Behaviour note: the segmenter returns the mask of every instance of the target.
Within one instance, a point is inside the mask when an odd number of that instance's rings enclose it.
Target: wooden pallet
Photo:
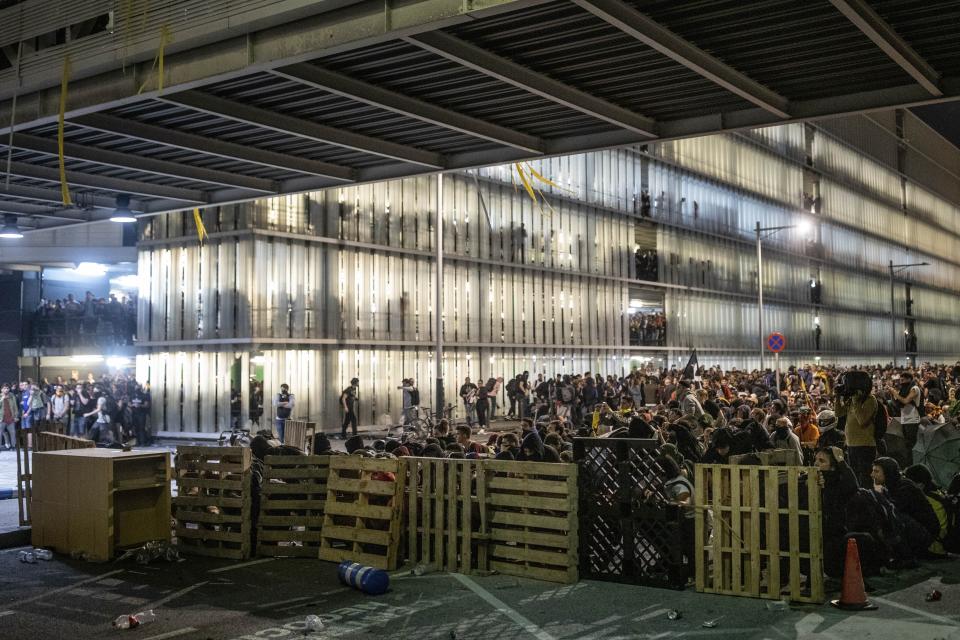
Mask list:
[[[748,454],[744,454],[730,457],[729,464],[734,465],[742,464],[745,457],[754,456],[759,457],[761,466],[797,466],[796,452],[792,450],[776,449]]]
[[[314,437],[316,433],[316,423],[297,419],[287,419],[284,424],[284,437],[283,444],[297,447],[307,455],[312,454]]]
[[[327,491],[330,456],[303,455],[299,456],[267,456],[264,461],[263,485],[261,490],[260,511],[257,528],[257,555],[279,557],[318,557]]]
[[[486,541],[486,512],[482,509],[478,489],[483,496],[483,461],[407,457],[402,459],[406,477],[405,509],[406,521],[406,560],[414,565],[424,565],[434,570],[468,573],[488,570],[488,559]]]
[[[179,495],[172,500],[177,545],[182,552],[207,556],[237,559],[250,558],[251,544],[251,500],[250,491],[252,454],[249,448],[241,447],[182,446],[177,448],[175,475]]]
[[[504,574],[572,584],[578,580],[578,502],[577,465],[569,464],[496,461],[484,461],[484,482],[478,482],[481,504],[485,510],[489,532],[489,568]]]
[[[804,467],[716,465],[697,465],[694,485],[697,505],[695,546],[696,558],[696,589],[701,592],[771,599],[788,598],[792,601],[822,603],[824,599],[822,560],[821,495],[816,475]],[[708,525],[708,509],[712,516],[712,537]],[[801,579],[801,574],[807,576],[805,585]]]
[[[399,460],[362,458],[358,456],[335,456],[330,458],[330,469],[319,555],[320,559],[337,562],[349,560],[384,570],[395,570],[398,563],[402,513],[401,509],[404,480]],[[387,474],[393,474],[393,479],[388,479]]]

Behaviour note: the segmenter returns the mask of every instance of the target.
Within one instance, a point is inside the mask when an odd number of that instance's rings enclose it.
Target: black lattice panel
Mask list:
[[[595,438],[577,438],[575,442],[575,456],[580,466],[580,574],[595,579],[663,587],[682,587],[684,583],[679,509],[669,504],[664,488],[664,472],[656,460],[659,454],[658,444],[655,440]]]

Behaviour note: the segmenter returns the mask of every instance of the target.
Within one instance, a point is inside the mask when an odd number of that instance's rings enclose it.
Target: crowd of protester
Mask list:
[[[818,367],[791,368],[782,375],[778,389],[774,372],[725,371],[717,367],[633,372],[626,376],[586,374],[533,377],[526,371],[503,383],[501,377],[478,385],[466,380],[461,398],[486,402],[504,392],[509,406],[505,417],[519,420],[516,426],[489,430],[489,405],[479,416],[475,406],[467,409],[468,423],[456,425],[442,419],[428,438],[390,438],[368,442],[357,434],[345,441],[347,454],[381,457],[412,456],[552,462],[573,461],[573,438],[581,436],[651,437],[659,442],[658,467],[667,499],[693,514],[694,463],[761,464],[762,453],[782,449],[781,458],[814,467],[822,490],[824,567],[829,578],[841,576],[847,539],[857,539],[865,575],[915,566],[919,560],[960,552],[960,534],[957,530],[960,472],[948,486],[937,486],[930,469],[911,460],[919,432],[955,418],[960,412],[956,394],[960,379],[960,363],[951,367],[926,365],[917,370],[874,367],[843,371]],[[687,578],[692,574],[693,527],[682,528]],[[887,428],[897,421],[903,444],[896,452],[887,450]],[[325,436],[315,442],[316,453],[333,453]]]
[[[90,374],[83,380],[57,378],[53,381],[45,379],[38,381],[29,378],[19,383],[4,383],[0,388],[2,413],[0,417],[0,448],[11,451],[15,446],[15,431],[22,428],[36,428],[89,439],[104,447],[121,447],[126,444],[147,444],[152,440],[149,424],[151,398],[149,384],[141,385],[131,376],[120,374],[112,377],[104,375],[99,378]]]
[[[34,314],[32,325],[32,337],[36,346],[57,347],[87,345],[107,346],[132,344],[136,329],[136,297],[119,298],[113,294],[106,298],[98,298],[88,290],[80,301],[71,293],[64,299],[42,300]]]
[[[635,312],[630,317],[630,345],[663,346],[666,342],[666,314],[662,311],[651,313]]]

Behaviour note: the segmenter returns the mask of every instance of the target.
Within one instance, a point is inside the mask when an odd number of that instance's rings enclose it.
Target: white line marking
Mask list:
[[[452,573],[451,576],[477,595],[491,605],[499,612],[503,614],[514,622],[525,631],[539,640],[557,640],[556,638],[542,629],[537,625],[512,608],[507,605],[468,577],[462,574]]]
[[[3,611],[5,612],[0,612],[0,617],[2,617],[14,614],[16,612],[12,611]]]
[[[8,604],[7,606],[15,607],[42,599],[46,599],[55,594],[67,591],[82,585],[98,581],[104,578],[121,573],[125,570],[119,569],[96,576],[87,578],[69,585],[55,589],[47,591],[39,595],[28,598]]]
[[[292,603],[310,599],[313,596],[305,596],[283,600],[259,605],[255,608],[259,609],[264,608],[274,607],[280,605]]]
[[[246,567],[274,561],[277,558],[265,558],[244,563],[236,564],[225,567],[209,570],[208,573],[214,574]]]
[[[322,596],[326,596],[341,592],[354,590],[352,588],[343,586],[339,588],[324,592],[323,592],[318,595]]]
[[[669,609],[661,608],[642,615],[632,619],[635,622],[637,622],[646,620],[661,616],[669,612]]]
[[[187,627],[182,629],[176,630],[161,634],[148,637],[142,640],[162,640],[179,636],[187,634],[195,631],[198,629],[191,627]]]
[[[161,599],[144,606],[144,610],[156,609],[177,598],[195,589],[207,584],[207,580],[190,586],[173,593]]]
[[[884,598],[871,596],[867,598],[879,603],[901,609],[947,625],[955,626],[959,623],[955,620],[941,616],[890,600]]]

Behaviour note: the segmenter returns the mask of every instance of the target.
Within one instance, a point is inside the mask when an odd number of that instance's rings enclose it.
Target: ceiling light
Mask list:
[[[4,215],[4,223],[0,231],[0,238],[15,239],[23,238],[23,234],[20,230],[17,224],[17,216],[10,214]]]
[[[106,267],[100,264],[91,262],[80,262],[74,270],[77,275],[90,276],[102,276],[106,274]]]
[[[116,198],[116,208],[110,219],[111,221],[121,223],[127,223],[136,222],[136,218],[133,214],[129,207],[130,201],[130,196],[127,194],[119,194]]]
[[[71,362],[88,363],[102,362],[104,358],[100,355],[76,355],[71,357]]]

